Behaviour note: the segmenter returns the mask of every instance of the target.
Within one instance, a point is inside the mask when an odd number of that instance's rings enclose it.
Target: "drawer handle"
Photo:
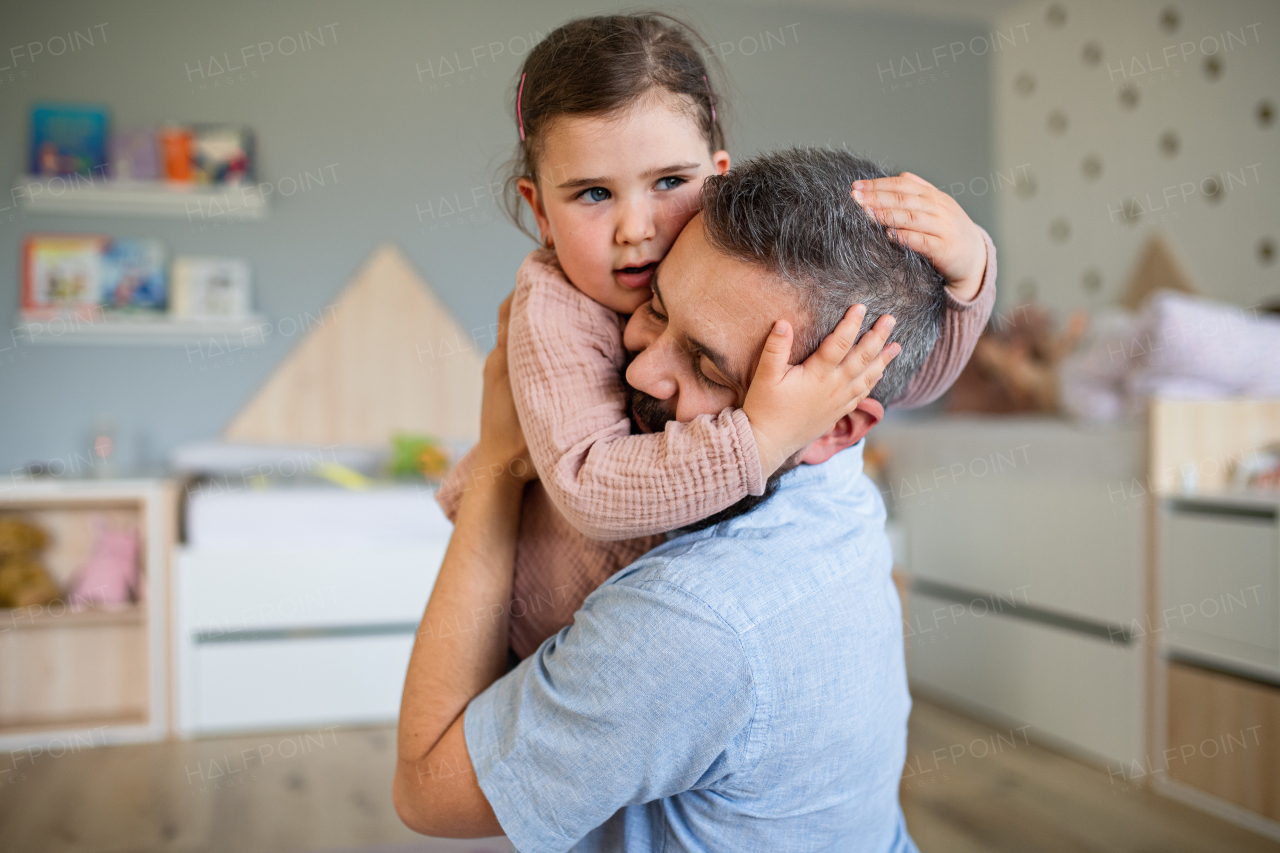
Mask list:
[[[420,623],[407,622],[366,625],[310,627],[267,629],[249,629],[229,631],[203,631],[195,633],[193,637],[196,644],[270,641],[346,637],[383,636],[416,633]]]

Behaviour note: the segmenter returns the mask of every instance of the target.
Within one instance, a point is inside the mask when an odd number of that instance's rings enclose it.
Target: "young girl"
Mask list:
[[[648,15],[584,18],[559,27],[528,55],[519,78],[514,111],[520,137],[513,183],[534,214],[543,247],[530,253],[519,270],[511,309],[508,348],[512,391],[538,478],[525,492],[513,585],[509,635],[514,653],[524,659],[550,636],[569,624],[585,597],[608,577],[666,539],[662,533],[708,518],[749,495],[762,495],[771,474],[866,396],[898,345],[892,344],[866,370],[818,372],[784,386],[754,380],[742,407],[667,425],[661,434],[633,435],[622,376],[627,362],[621,336],[625,318],[652,298],[648,281],[684,226],[696,215],[702,179],[730,168],[721,125],[724,117],[698,46],[706,43],[673,18]],[[922,406],[946,390],[965,363],[994,305],[995,257],[990,239],[950,198],[915,176],[905,175],[853,186],[852,195],[907,246],[923,253],[948,280],[948,309],[936,347],[893,406]],[[465,456],[442,485],[436,499],[452,520],[473,472]],[[852,308],[841,326],[857,330],[862,316]],[[695,366],[699,382],[715,382],[710,370]],[[875,330],[887,335],[887,316]]]

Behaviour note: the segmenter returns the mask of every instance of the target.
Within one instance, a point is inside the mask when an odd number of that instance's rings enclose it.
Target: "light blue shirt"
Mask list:
[[[910,703],[905,672],[901,607],[891,576],[892,562],[880,492],[863,473],[861,442],[820,465],[802,465],[782,477],[775,495],[753,511],[708,529],[675,537],[617,573],[588,597],[572,625],[545,641],[539,650],[473,700],[465,711],[464,734],[478,781],[508,837],[521,853],[590,851],[723,851],[727,853],[829,851],[915,852],[898,801]]]

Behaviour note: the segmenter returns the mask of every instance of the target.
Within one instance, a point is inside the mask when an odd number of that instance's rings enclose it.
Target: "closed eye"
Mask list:
[[[720,389],[726,387],[721,384],[711,379],[701,368],[701,360],[706,356],[695,347],[691,349],[692,361],[692,368],[696,381],[705,388],[712,389]]]
[[[649,316],[657,321],[665,323],[668,319],[665,315],[661,314],[654,306],[654,302],[652,300],[647,303],[646,302],[644,307]]]

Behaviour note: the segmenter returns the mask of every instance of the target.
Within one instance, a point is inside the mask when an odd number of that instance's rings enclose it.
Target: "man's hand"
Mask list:
[[[857,341],[866,306],[855,305],[846,312],[845,316],[814,353],[798,366],[789,364],[793,335],[789,322],[778,320],[767,339],[743,406],[751,425],[766,478],[778,469],[790,456],[815,441],[866,398],[901,348],[897,342],[884,346],[895,322],[892,316],[884,315]]]
[[[954,199],[915,174],[904,172],[897,176],[854,182],[851,195],[876,221],[889,228],[901,243],[927,257],[947,280],[947,286],[959,301],[967,302],[977,296],[986,268],[986,248],[981,231]]]

